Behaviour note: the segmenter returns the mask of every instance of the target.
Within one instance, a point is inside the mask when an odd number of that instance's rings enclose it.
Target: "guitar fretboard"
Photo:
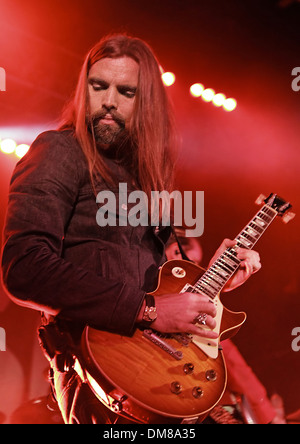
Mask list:
[[[215,298],[238,268],[241,262],[237,257],[237,253],[235,247],[229,247],[220,256],[201,277],[194,286],[195,291],[203,293],[213,299]],[[249,249],[252,249],[256,243],[277,215],[277,211],[273,209],[268,205],[264,205],[256,214],[252,220],[248,224],[239,234],[235,239],[238,247]]]

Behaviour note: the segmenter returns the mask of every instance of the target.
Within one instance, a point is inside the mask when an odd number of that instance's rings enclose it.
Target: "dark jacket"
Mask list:
[[[112,226],[100,227],[96,222],[96,215],[98,208],[90,181],[86,160],[80,147],[71,131],[49,131],[40,135],[32,145],[28,153],[19,161],[12,176],[6,222],[4,232],[2,262],[3,283],[11,297],[18,303],[50,313],[79,325],[89,325],[93,327],[128,335],[133,334],[135,322],[146,292],[156,289],[158,268],[165,260],[164,245],[169,235],[169,228],[164,228],[158,236],[152,226]],[[113,173],[118,175],[119,181],[128,183],[128,193],[131,189],[130,175],[114,161],[105,159]],[[97,192],[108,188],[101,179],[97,184]],[[110,189],[116,194],[118,201],[118,187]]]

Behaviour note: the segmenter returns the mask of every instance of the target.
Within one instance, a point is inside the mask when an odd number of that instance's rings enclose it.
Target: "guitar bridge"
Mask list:
[[[182,352],[177,350],[160,337],[159,335],[155,333],[151,329],[147,329],[143,331],[143,336],[165,351],[177,360],[181,360],[183,358],[183,354]]]

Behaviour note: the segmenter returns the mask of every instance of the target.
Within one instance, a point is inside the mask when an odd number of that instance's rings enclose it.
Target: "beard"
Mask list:
[[[94,125],[94,129],[95,139],[98,144],[103,145],[107,145],[111,146],[117,142],[118,138],[120,138],[125,131],[125,129],[123,128],[101,123],[99,122],[98,124]]]
[[[115,144],[119,141],[124,140],[125,135],[128,135],[127,131],[125,127],[125,122],[123,118],[120,114],[113,110],[102,110],[97,112],[90,116],[90,120],[91,124],[97,144],[106,146],[110,146]],[[109,113],[112,117],[115,123],[111,125],[102,123],[101,119],[105,118],[105,116]]]
[[[121,162],[125,166],[127,166],[130,170],[134,170],[137,157],[136,145],[133,140],[130,130],[126,127],[124,118],[117,112],[111,109],[109,112],[116,124],[111,125],[102,123],[101,119],[105,117],[109,110],[100,110],[88,117],[88,127],[92,134],[97,145],[98,151],[102,153],[105,157],[112,158]]]

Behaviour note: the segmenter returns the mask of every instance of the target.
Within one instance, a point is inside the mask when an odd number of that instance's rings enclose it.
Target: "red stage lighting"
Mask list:
[[[7,154],[11,154],[15,151],[17,144],[13,139],[10,139],[9,138],[2,140],[0,143],[0,148],[3,153]]]
[[[0,139],[0,149],[3,153],[8,154],[13,154],[13,153],[19,158],[23,157],[29,149],[29,145],[25,144],[20,144],[18,145],[15,140],[8,138],[1,141]]]
[[[219,93],[217,94],[213,97],[212,102],[216,107],[220,107],[223,106],[226,100],[226,96],[224,95],[225,94]]]
[[[233,111],[237,106],[236,100],[232,98],[228,99],[226,98],[225,94],[221,93],[217,93],[211,88],[205,88],[201,83],[196,83],[190,86],[190,94],[195,98],[201,97],[203,101],[207,102],[212,102],[214,106],[218,107],[222,107],[228,112]]]
[[[228,99],[224,102],[223,107],[226,111],[230,112],[234,110],[237,106],[237,103],[235,99],[231,98]]]
[[[28,146],[30,145],[25,144],[21,144],[17,146],[15,150],[15,153],[17,157],[21,158],[26,154],[30,147]]]
[[[164,72],[161,77],[162,77],[162,80],[165,86],[170,86],[174,84],[176,79],[174,73],[170,72]]]
[[[203,85],[199,83],[194,83],[196,84],[191,85],[190,90],[190,94],[194,97],[200,97],[205,89]]]
[[[215,95],[215,91],[213,90],[214,89],[208,88],[204,90],[201,96],[202,99],[206,102],[211,102],[213,99]]]

